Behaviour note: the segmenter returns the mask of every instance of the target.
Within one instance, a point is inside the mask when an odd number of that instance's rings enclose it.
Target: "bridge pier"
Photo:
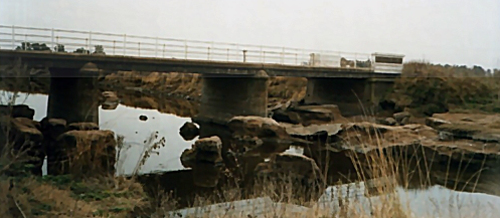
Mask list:
[[[392,87],[394,82],[391,79],[385,80],[369,78],[365,79],[345,78],[308,78],[306,95],[304,100],[305,104],[334,104],[338,106],[343,116],[368,115],[374,115],[379,109],[379,102]]]
[[[97,78],[95,65],[88,64],[80,69],[68,68],[56,68],[50,69],[51,77],[47,114],[48,118],[60,118],[65,120],[69,123],[80,122],[93,122],[98,124],[98,100],[99,92],[96,86]]]
[[[244,76],[240,75],[236,76],[204,75],[203,77],[201,102],[200,107],[200,111],[196,119],[198,120],[224,124],[233,117],[238,115],[247,116],[260,116],[267,117],[268,85],[268,74],[264,71],[260,71],[254,75]]]

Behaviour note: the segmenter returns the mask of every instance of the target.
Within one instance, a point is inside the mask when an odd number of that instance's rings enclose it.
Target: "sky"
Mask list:
[[[306,0],[152,0],[88,0],[84,1],[58,0],[0,0],[0,25],[13,25],[34,27],[55,28],[171,38],[252,44],[366,53],[379,52],[405,54],[405,61],[416,60],[424,60],[434,63],[466,65],[479,65],[485,68],[500,68],[500,0],[354,0]]]

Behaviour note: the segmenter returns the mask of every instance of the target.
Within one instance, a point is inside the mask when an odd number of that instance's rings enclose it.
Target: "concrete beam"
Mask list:
[[[247,63],[237,62],[210,61],[202,60],[190,60],[167,58],[131,57],[108,55],[94,55],[67,53],[57,53],[30,51],[22,51],[0,50],[0,65],[9,65],[20,59],[31,67],[68,68],[79,68],[88,62],[92,62],[100,69],[104,71],[114,72],[119,71],[139,71],[162,72],[182,72],[206,74],[217,75],[251,75],[260,70],[264,70],[270,76],[314,77],[323,78],[395,78],[398,74],[385,74],[375,73],[370,69],[345,68],[335,67],[324,67],[296,66],[276,64]]]

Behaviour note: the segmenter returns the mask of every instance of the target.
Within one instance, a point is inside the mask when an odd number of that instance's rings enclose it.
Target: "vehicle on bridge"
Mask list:
[[[404,55],[395,54],[373,53],[372,56],[372,66],[375,73],[386,73],[401,74],[403,69],[403,61]]]

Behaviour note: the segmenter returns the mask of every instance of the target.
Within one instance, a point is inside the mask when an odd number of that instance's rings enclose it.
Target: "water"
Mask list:
[[[105,110],[99,109],[99,120],[100,128],[112,130],[118,135],[124,135],[124,144],[126,148],[120,154],[120,158],[117,162],[117,173],[127,175],[132,173],[139,160],[144,147],[144,140],[148,139],[152,133],[158,131],[159,136],[166,138],[166,146],[158,150],[160,155],[152,155],[138,173],[146,173],[160,171],[172,171],[184,169],[180,162],[180,156],[183,150],[190,147],[196,139],[186,142],[179,134],[179,129],[183,124],[192,119],[177,116],[172,114],[166,114],[153,110],[141,109],[120,105],[114,110]],[[484,217],[497,217],[500,212],[500,197],[492,195],[477,193],[469,193],[454,191],[438,186],[433,186],[427,189],[419,190],[406,190],[399,187],[396,192],[404,208],[408,209],[417,217],[470,217],[474,215]],[[34,109],[35,113],[34,119],[39,121],[46,116],[46,112],[48,96],[36,94],[20,94],[16,100],[16,104],[25,104]],[[349,189],[349,184],[339,187],[331,187],[326,190],[318,205],[335,209],[338,202],[328,198],[340,188],[345,190],[340,192],[346,194],[345,189]],[[355,192],[351,190],[349,198],[354,198],[366,208],[369,200],[360,193],[364,191],[358,188]],[[293,153],[302,153],[301,149],[293,148],[286,152]],[[149,118],[145,121],[139,120],[139,115],[145,115]],[[4,92],[0,100],[5,101],[9,94]],[[371,197],[371,202],[377,202],[378,197]],[[498,181],[492,181],[492,186],[499,185]],[[499,176],[491,176],[496,179]],[[249,207],[242,207],[242,210]]]
[[[103,110],[99,107],[99,123],[100,129],[114,131],[116,135],[120,135],[124,136],[124,150],[121,151],[119,160],[117,160],[117,174],[122,175],[128,175],[132,174],[138,162],[140,161],[142,152],[145,146],[144,141],[150,138],[150,135],[158,131],[159,138],[164,137],[166,140],[166,146],[158,150],[159,154],[150,156],[140,170],[140,174],[158,171],[171,171],[185,169],[180,162],[180,156],[183,150],[190,147],[197,138],[191,141],[185,141],[179,134],[180,127],[186,122],[191,120],[191,118],[185,118],[170,114],[163,114],[155,110],[142,109],[120,105],[114,110]],[[48,96],[46,95],[20,93],[16,99],[16,104],[25,104],[35,110],[34,120],[41,121],[46,115]],[[145,115],[149,118],[145,121],[138,120],[140,115]],[[4,101],[11,93],[4,93]],[[46,164],[44,164],[44,172],[46,175]]]

